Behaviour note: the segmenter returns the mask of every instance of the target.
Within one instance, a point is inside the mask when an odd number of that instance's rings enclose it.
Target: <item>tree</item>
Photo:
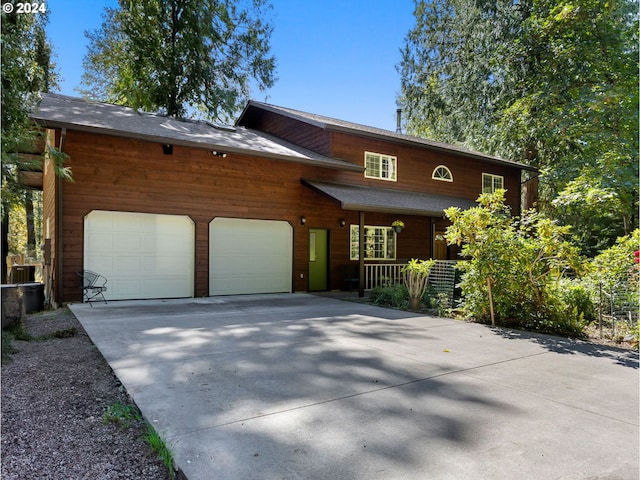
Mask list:
[[[572,233],[589,255],[613,243],[620,234],[627,233],[637,226],[638,130],[638,21],[636,0],[498,0],[435,0],[417,2],[416,27],[408,34],[402,60],[398,68],[402,76],[401,103],[406,113],[407,130],[530,164],[542,170],[539,208],[544,212],[576,226]]]
[[[199,112],[209,119],[227,120],[246,102],[252,80],[261,91],[274,84],[275,58],[269,55],[272,27],[264,19],[266,10],[271,7],[262,0],[252,0],[249,7],[243,8],[231,0],[119,0],[119,8],[106,8],[101,29],[85,33],[90,42],[89,50],[84,60],[83,93],[95,99],[152,111],[160,110],[170,116],[182,117]]]
[[[43,29],[48,19],[45,13],[26,14],[6,13],[3,8],[1,37],[2,51],[2,66],[1,73],[2,91],[1,95],[2,167],[1,171],[2,183],[2,281],[6,281],[6,262],[3,257],[8,253],[9,215],[14,205],[30,205],[30,193],[19,180],[19,171],[42,168],[42,158],[38,156],[26,156],[21,153],[31,151],[40,134],[37,128],[29,117],[29,110],[34,107],[38,99],[38,92],[47,91],[55,85],[56,81],[54,66],[51,60],[51,49]],[[52,149],[47,153],[55,159],[57,173],[66,177],[71,173],[63,167],[64,156]],[[33,237],[27,240],[34,242]]]

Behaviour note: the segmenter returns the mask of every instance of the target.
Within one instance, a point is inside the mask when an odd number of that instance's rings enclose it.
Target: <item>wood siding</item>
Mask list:
[[[68,130],[65,145],[75,182],[64,183],[64,301],[78,301],[82,298],[75,271],[83,268],[84,217],[93,210],[189,215],[196,227],[195,272],[195,296],[208,296],[208,273],[209,265],[208,242],[209,222],[218,216],[227,217],[288,221],[294,228],[294,257],[292,290],[307,291],[308,240],[307,227],[338,228],[339,219],[349,217],[348,221],[357,223],[357,212],[344,213],[337,203],[301,185],[300,177],[335,179],[340,172],[276,160],[230,154],[225,158],[213,157],[209,151],[175,146],[172,155],[163,155],[162,144]],[[336,244],[332,249],[339,258],[341,249],[348,262],[348,233],[344,240],[339,234],[334,236]],[[308,219],[305,226],[300,226],[300,218],[303,214]]]
[[[504,176],[508,202],[518,212],[520,200],[520,172],[518,168],[493,164],[398,143],[338,132],[331,132],[269,112],[262,112],[253,128],[260,129],[325,154],[363,166],[365,150],[397,157],[397,183],[365,178],[363,173],[329,169],[244,155],[229,154],[226,158],[214,157],[208,150],[174,146],[172,155],[165,155],[160,143],[68,130],[64,150],[69,156],[74,182],[64,182],[63,223],[63,301],[79,301],[82,297],[75,272],[83,268],[84,217],[92,210],[187,215],[195,222],[195,296],[207,296],[209,291],[209,223],[216,217],[225,217],[288,221],[294,228],[292,291],[308,291],[308,228],[329,229],[330,289],[343,289],[342,266],[353,262],[349,257],[349,225],[358,223],[358,212],[342,210],[337,202],[301,184],[301,178],[340,182],[445,195],[475,200],[482,190],[482,172]],[[405,223],[405,229],[397,236],[397,259],[430,258],[432,253],[431,237],[433,229],[443,232],[447,223],[442,218],[374,213],[365,213],[365,224],[387,226],[399,218]],[[45,226],[55,215],[55,183],[45,167]],[[453,173],[454,183],[431,180],[432,171],[439,165],[446,165]],[[300,216],[306,216],[306,225],[300,225]],[[448,250],[448,258],[455,258],[455,252]],[[340,227],[340,220],[346,221],[346,227]]]
[[[489,173],[503,176],[507,193],[507,201],[515,212],[519,211],[520,203],[520,168],[493,164],[474,159],[432,151],[407,145],[336,132],[332,132],[331,143],[332,147],[331,156],[349,161],[364,166],[364,151],[373,152],[397,157],[397,182],[365,178],[363,174],[348,171],[349,182],[381,188],[388,188],[443,195],[475,200],[482,192],[482,173]],[[446,182],[432,179],[433,170],[440,165],[447,165],[453,176],[454,182]]]
[[[329,155],[330,149],[330,136],[324,129],[308,124],[297,121],[288,117],[271,112],[254,109],[243,124],[250,128],[268,133],[296,144],[325,155]]]

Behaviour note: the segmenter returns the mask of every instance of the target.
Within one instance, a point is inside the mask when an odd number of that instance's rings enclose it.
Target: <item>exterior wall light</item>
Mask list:
[[[339,222],[340,229],[341,228],[345,227],[346,224],[346,220],[345,219],[340,219]]]
[[[222,158],[226,158],[227,157],[227,153],[218,151],[212,151],[213,156]]]

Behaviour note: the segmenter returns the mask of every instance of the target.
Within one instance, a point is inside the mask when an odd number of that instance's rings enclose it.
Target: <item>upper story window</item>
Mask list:
[[[393,181],[397,181],[397,158],[392,156],[368,152],[365,152],[365,177]]]
[[[504,189],[504,177],[502,176],[484,173],[482,175],[482,193],[493,193],[499,189]]]
[[[364,241],[365,245],[364,260],[395,260],[396,256],[396,235],[391,227],[379,226],[365,226]],[[350,260],[359,260],[359,225],[351,225],[350,238]]]
[[[453,182],[453,177],[451,172],[447,167],[443,165],[438,165],[434,170],[432,174],[432,179],[442,181]]]

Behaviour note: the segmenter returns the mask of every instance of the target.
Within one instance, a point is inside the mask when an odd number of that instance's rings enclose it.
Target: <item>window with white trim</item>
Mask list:
[[[451,172],[448,167],[442,165],[438,165],[434,170],[432,174],[432,179],[436,180],[449,182],[453,182],[453,177]]]
[[[386,155],[369,152],[365,152],[365,177],[393,181],[397,181],[397,157]]]
[[[493,193],[499,189],[504,189],[504,177],[502,176],[484,173],[482,175],[482,193]]]
[[[365,251],[364,260],[396,260],[396,235],[391,227],[375,226],[365,226],[364,242],[365,244]],[[359,260],[359,225],[350,225],[350,260]]]

